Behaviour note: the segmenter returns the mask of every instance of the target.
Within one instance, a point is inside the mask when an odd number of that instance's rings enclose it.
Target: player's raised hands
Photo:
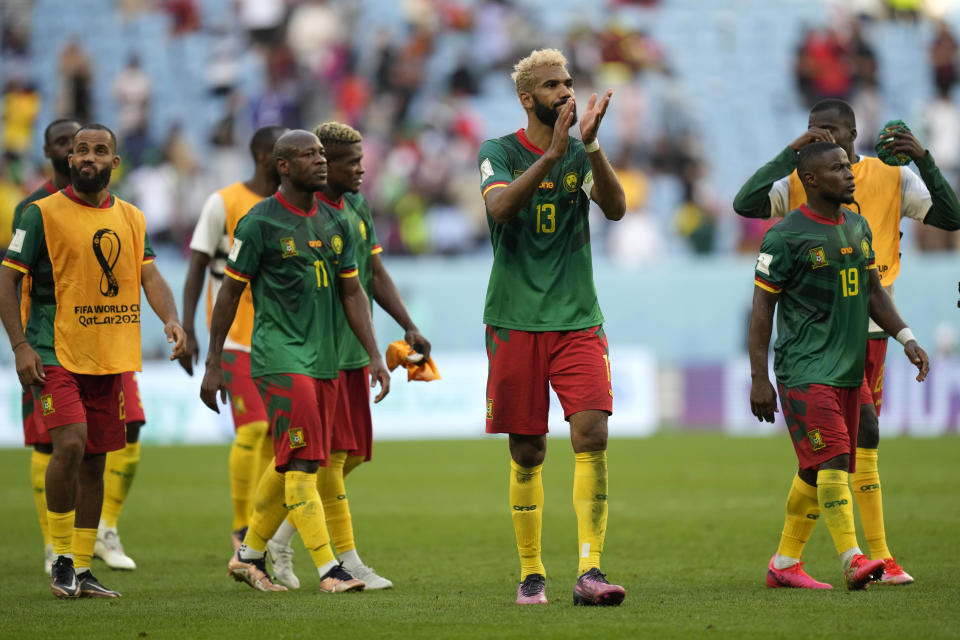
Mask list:
[[[825,129],[817,127],[811,127],[789,145],[793,150],[798,152],[807,145],[816,142],[835,142],[833,135]]]
[[[905,153],[915,162],[919,162],[925,155],[927,151],[911,131],[895,129],[889,131],[884,134],[888,141],[882,147],[892,154]]]
[[[923,381],[929,371],[929,359],[926,353],[915,340],[910,340],[904,346],[904,353],[908,358],[918,369],[918,373],[915,379],[919,382]]]
[[[378,381],[381,387],[381,391],[374,399],[374,403],[378,403],[381,400],[389,393],[390,383],[390,377],[389,372],[382,358],[374,359],[372,358],[369,366],[370,380],[370,387],[375,388]]]
[[[592,143],[596,139],[599,126],[607,110],[612,94],[612,89],[608,89],[601,100],[597,101],[598,95],[594,92],[588,102],[587,107],[580,120],[580,127],[581,139],[584,144]]]
[[[222,368],[217,364],[213,364],[208,361],[201,385],[200,397],[204,404],[216,413],[220,413],[217,397],[218,391],[220,396],[220,403],[227,404],[227,387],[223,378]]]
[[[774,414],[778,412],[776,401],[776,392],[769,380],[764,380],[754,379],[752,383],[750,397],[751,412],[757,417],[760,422],[766,421],[772,423],[774,422]]]
[[[551,143],[545,154],[556,160],[560,160],[566,153],[569,141],[569,129],[573,123],[575,111],[575,101],[571,96],[560,108],[559,113],[554,128]]]

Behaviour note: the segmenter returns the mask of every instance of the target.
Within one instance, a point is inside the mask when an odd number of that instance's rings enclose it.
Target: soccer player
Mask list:
[[[509,496],[521,565],[517,604],[545,604],[545,569],[541,560],[543,489],[541,471],[545,457],[548,410],[548,384],[555,389],[569,424],[575,459],[573,501],[578,523],[579,577],[574,588],[574,604],[619,605],[626,593],[622,587],[608,583],[598,566],[605,536],[608,507],[607,421],[613,407],[607,342],[593,280],[588,215],[591,198],[609,220],[620,220],[625,212],[625,193],[597,141],[597,132],[613,92],[591,97],[580,123],[581,140],[571,139],[568,130],[577,120],[573,86],[562,52],[544,48],[519,61],[512,76],[528,121],[525,129],[482,143],[478,160],[494,255],[484,311],[489,366],[486,408],[486,432],[508,433],[511,464]]]
[[[51,591],[57,598],[90,597],[119,597],[118,593],[101,585],[89,570],[103,501],[105,453],[125,447],[121,373],[140,368],[140,288],[163,322],[168,342],[174,342],[172,358],[180,355],[185,343],[171,291],[154,264],[142,212],[108,192],[111,173],[119,164],[114,133],[100,124],[82,126],[74,135],[70,163],[71,185],[26,207],[0,270],[0,317],[9,336],[21,385],[34,391],[35,405],[54,445],[45,481],[48,524],[56,558],[51,571]],[[15,297],[23,274],[33,275],[30,316],[25,335]]]
[[[297,129],[280,136],[273,150],[282,185],[276,194],[254,206],[237,225],[223,283],[214,306],[209,347],[200,398],[216,412],[218,390],[225,401],[226,387],[220,362],[222,347],[243,289],[249,283],[253,289],[254,321],[250,369],[268,411],[274,441],[275,467],[266,471],[259,483],[245,540],[228,564],[228,574],[260,591],[286,591],[266,576],[264,556],[267,543],[288,513],[318,568],[321,592],[361,591],[365,584],[352,576],[334,559],[317,485],[317,468],[328,461],[331,417],[336,406],[338,369],[335,327],[335,306],[342,303],[350,326],[368,352],[372,380],[381,382],[377,402],[389,391],[389,375],[376,344],[367,298],[358,280],[354,235],[344,218],[329,216],[318,208],[315,192],[324,187],[327,171],[322,145],[313,133]]]
[[[210,195],[203,207],[190,243],[191,255],[183,292],[183,325],[187,334],[187,350],[178,362],[190,376],[199,353],[194,327],[194,318],[207,267],[210,271],[210,283],[207,290],[207,324],[209,329],[212,306],[224,277],[224,268],[237,223],[255,204],[275,193],[280,182],[273,156],[273,146],[286,129],[279,126],[267,126],[256,131],[250,140],[250,150],[254,163],[254,174],[246,181],[234,183]],[[227,335],[221,360],[228,389],[236,434],[229,456],[229,476],[234,513],[231,540],[235,551],[240,547],[249,521],[253,496],[260,478],[273,456],[273,445],[268,431],[266,410],[250,374],[250,349],[254,315],[252,296],[249,289],[245,289],[239,301],[236,315]]]
[[[799,470],[790,496],[807,486],[813,487],[812,496],[829,529],[842,564],[846,584],[849,590],[863,589],[884,575],[884,558],[868,559],[858,547],[848,474],[859,464],[855,451],[858,435],[860,390],[867,347],[868,313],[883,331],[896,336],[909,360],[918,367],[917,381],[923,381],[929,369],[929,359],[899,315],[880,282],[872,244],[872,234],[866,220],[843,206],[854,202],[855,180],[846,151],[836,143],[820,141],[804,146],[797,158],[797,171],[807,199],[765,234],[756,266],[753,305],[748,340],[752,380],[750,399],[752,412],[758,419],[774,422],[777,393],[768,379],[767,360],[774,310],[778,305],[774,368],[784,417],[799,461]],[[777,570],[772,557],[767,582],[772,587],[832,588],[807,576],[798,560],[789,571]]]
[[[33,393],[25,387],[22,396],[22,411],[25,445],[34,447],[31,458],[30,478],[45,549],[44,571],[49,575],[55,558],[48,528],[45,489],[45,474],[52,452],[52,443],[39,415],[33,411]],[[20,222],[23,212],[29,204],[58,192],[70,184],[69,155],[72,151],[73,136],[81,125],[76,119],[65,118],[52,121],[44,130],[44,154],[50,161],[54,176],[30,194],[15,207],[12,225],[14,233]],[[30,293],[32,278],[28,275],[23,275],[20,296],[21,326],[26,326],[30,309]]]
[[[319,490],[329,532],[338,556],[349,573],[364,582],[367,590],[391,588],[393,584],[361,561],[357,551],[344,478],[360,464],[371,459],[373,434],[369,397],[369,357],[361,343],[350,330],[341,306],[337,313],[337,348],[339,360],[338,401],[332,425],[332,438],[329,465],[318,470]],[[368,298],[375,301],[395,319],[404,330],[406,342],[425,358],[429,358],[430,344],[410,318],[401,296],[381,259],[382,248],[379,244],[368,204],[359,191],[364,173],[362,135],[347,124],[328,122],[315,127],[314,131],[324,148],[328,166],[326,184],[318,194],[319,206],[332,216],[344,218],[356,237],[356,259],[360,281]],[[298,588],[299,581],[293,571],[291,541],[295,530],[289,519],[283,523],[267,546],[277,581],[289,588]]]
[[[960,229],[960,205],[954,192],[944,179],[930,154],[910,132],[894,132],[886,146],[890,152],[908,154],[919,169],[920,178],[907,167],[888,166],[877,158],[858,156],[853,149],[857,133],[854,111],[842,100],[828,99],[815,104],[809,115],[809,128],[771,161],[759,169],[741,188],[733,203],[736,212],[747,217],[781,217],[804,202],[805,194],[797,172],[797,152],[814,141],[830,141],[841,145],[850,160],[857,188],[855,204],[873,232],[878,275],[883,286],[891,295],[900,269],[900,219],[909,217],[935,227],[952,230]],[[850,477],[871,557],[885,560],[884,584],[908,584],[915,581],[896,561],[887,545],[884,527],[881,487],[878,469],[879,415],[881,408],[887,336],[872,318],[860,402],[860,420],[856,453],[857,469]],[[779,549],[771,569],[781,582],[788,581],[816,524],[817,506],[814,487],[798,479],[787,501],[785,524]]]

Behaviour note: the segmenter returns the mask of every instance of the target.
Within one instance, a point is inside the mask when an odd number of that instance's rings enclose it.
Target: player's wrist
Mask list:
[[[905,327],[896,334],[895,339],[902,345],[906,346],[908,342],[912,341],[916,341],[915,336],[909,327]]]
[[[15,352],[21,347],[25,345],[29,345],[28,341],[26,339],[22,339],[11,347],[12,351]]]
[[[588,153],[592,153],[598,151],[600,148],[600,144],[598,138],[594,138],[591,142],[583,141],[584,146],[584,150]]]

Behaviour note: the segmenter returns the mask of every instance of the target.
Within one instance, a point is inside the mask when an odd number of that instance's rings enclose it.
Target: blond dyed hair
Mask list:
[[[548,66],[555,66],[566,69],[567,61],[562,52],[555,48],[534,50],[526,57],[517,62],[511,75],[511,79],[515,82],[518,95],[523,92],[533,93],[534,85],[534,71],[537,67]]]
[[[347,145],[362,142],[362,136],[357,130],[346,124],[331,121],[320,124],[315,127],[313,132],[319,139],[324,146],[340,144],[341,145]]]

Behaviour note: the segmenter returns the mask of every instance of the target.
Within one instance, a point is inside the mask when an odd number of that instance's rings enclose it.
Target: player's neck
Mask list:
[[[842,208],[841,204],[827,201],[822,199],[816,199],[808,197],[807,206],[815,215],[834,221],[840,221],[842,214]]]
[[[61,190],[65,188],[71,184],[69,174],[62,174],[58,172],[55,172],[51,182],[57,191]]]
[[[303,191],[295,187],[288,183],[281,183],[279,190],[285,200],[295,207],[304,211],[310,211],[313,207],[315,195],[313,191]]]
[[[100,208],[106,200],[110,197],[109,190],[105,188],[105,189],[92,193],[85,193],[80,191],[74,186],[72,190],[73,194],[76,198],[89,205],[96,208]]]
[[[540,149],[545,150],[549,147],[552,141],[554,130],[540,121],[533,113],[528,115],[528,124],[524,131],[527,138],[531,143]]]
[[[257,170],[249,180],[244,182],[244,186],[252,192],[265,198],[275,193],[279,185],[270,177]]]
[[[319,191],[328,202],[336,204],[341,202],[344,192],[331,187],[328,181],[327,185]]]
[[[856,153],[853,145],[851,145],[850,148],[845,148],[844,151],[846,152],[851,164],[855,164],[860,161],[860,157]]]

